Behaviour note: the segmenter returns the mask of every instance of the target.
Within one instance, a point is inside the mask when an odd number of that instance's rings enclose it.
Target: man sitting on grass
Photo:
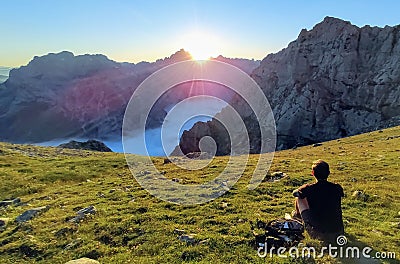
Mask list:
[[[330,241],[334,239],[339,235],[344,233],[341,205],[341,199],[344,195],[343,188],[338,184],[327,181],[330,172],[328,163],[322,160],[318,160],[313,163],[312,170],[312,175],[316,178],[316,182],[311,184],[306,184],[292,192],[295,197],[295,208],[294,217],[300,218],[304,221],[305,228],[312,238],[316,238]]]

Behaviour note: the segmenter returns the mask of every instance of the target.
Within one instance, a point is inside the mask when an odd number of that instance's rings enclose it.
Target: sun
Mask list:
[[[218,47],[219,43],[213,35],[202,32],[192,32],[184,36],[182,42],[183,48],[189,52],[194,60],[207,60],[211,58],[219,55]]]

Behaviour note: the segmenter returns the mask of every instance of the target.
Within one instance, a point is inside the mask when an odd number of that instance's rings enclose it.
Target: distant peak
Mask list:
[[[69,51],[60,51],[62,52],[54,53],[49,53],[46,55],[40,56],[43,57],[49,56],[60,57],[68,57],[70,58],[75,57],[74,53],[73,53]]]
[[[219,60],[223,59],[227,59],[224,57],[225,56],[219,55],[213,59],[218,59],[216,60],[221,59]]]
[[[335,38],[345,29],[350,31],[354,31],[359,29],[358,27],[352,24],[348,21],[343,20],[335,17],[326,16],[321,22],[317,24],[310,30],[302,29],[298,37],[301,43],[306,39],[313,38],[313,39],[322,37],[332,39],[330,38]]]
[[[54,53],[57,55],[64,55],[71,56],[75,56],[73,52],[67,51],[62,51],[58,53]]]
[[[190,53],[182,48],[181,49],[170,56],[171,59],[191,59],[191,57],[192,57]]]
[[[333,25],[340,25],[344,26],[347,25],[351,26],[355,26],[356,25],[352,25],[350,21],[343,20],[338,18],[327,16],[326,16],[323,21],[317,24],[314,28],[323,26],[327,26],[329,27]]]
[[[158,59],[157,62],[166,62],[170,63],[188,60],[191,60],[192,58],[191,54],[182,48],[170,56],[163,59]]]
[[[350,23],[348,22],[343,20],[335,17],[327,16],[326,16],[323,21],[323,22],[327,23],[331,22],[329,23],[334,22],[345,22]]]

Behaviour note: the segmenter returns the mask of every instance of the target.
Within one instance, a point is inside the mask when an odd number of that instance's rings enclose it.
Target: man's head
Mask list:
[[[330,174],[329,165],[328,163],[320,159],[315,161],[314,160],[312,167],[312,173],[315,177],[316,179],[321,180],[326,180]]]

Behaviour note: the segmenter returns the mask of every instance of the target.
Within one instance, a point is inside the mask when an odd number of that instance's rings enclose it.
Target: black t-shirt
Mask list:
[[[343,188],[338,184],[332,183],[325,180],[319,180],[318,182],[311,184],[306,184],[298,188],[299,198],[307,198],[310,209],[310,213],[317,231],[321,233],[341,233],[344,231],[341,206],[341,199],[344,195]]]

